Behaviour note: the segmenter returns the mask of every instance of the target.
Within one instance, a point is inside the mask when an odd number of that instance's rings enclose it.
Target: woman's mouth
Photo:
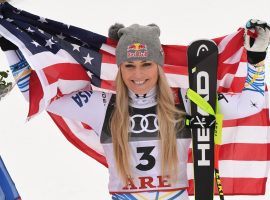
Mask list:
[[[133,83],[137,85],[142,85],[149,79],[145,79],[147,80],[139,81],[132,80]]]

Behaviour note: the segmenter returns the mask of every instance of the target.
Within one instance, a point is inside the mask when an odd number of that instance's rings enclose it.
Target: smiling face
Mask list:
[[[157,84],[158,76],[158,66],[155,62],[151,61],[134,61],[130,62],[123,62],[120,66],[121,73],[123,80],[127,87],[129,89],[136,94],[142,95],[147,93],[149,91]]]

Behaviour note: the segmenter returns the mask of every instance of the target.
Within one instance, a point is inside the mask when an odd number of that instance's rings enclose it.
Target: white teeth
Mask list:
[[[144,81],[134,81],[135,84],[140,85],[144,84],[145,83],[145,79]]]

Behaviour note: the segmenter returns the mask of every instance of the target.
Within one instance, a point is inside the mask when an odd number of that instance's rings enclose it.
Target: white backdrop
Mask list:
[[[71,200],[80,200],[84,199],[97,200],[110,199],[107,188],[108,178],[107,169],[79,151],[64,138],[58,129],[45,112],[26,123],[27,105],[17,88],[0,103],[0,153],[21,195],[23,200],[56,200],[60,199]],[[119,22],[127,26],[133,23],[147,24],[152,23],[158,24],[161,29],[161,40],[163,44],[189,44],[193,39],[217,37],[231,33],[244,24],[249,18],[258,18],[270,22],[269,7],[270,9],[270,0],[260,0],[250,2],[242,0],[225,0],[221,1],[207,0],[202,1],[190,0],[181,1],[135,0],[128,1],[122,0],[107,1],[103,0],[79,0],[75,1],[53,0],[14,0],[10,2],[16,7],[44,17],[53,19],[77,26],[105,35],[110,25]],[[242,196],[226,197],[227,200],[263,200],[270,199],[269,190],[269,182],[265,196]],[[2,53],[0,53],[0,70],[7,69],[7,63]]]

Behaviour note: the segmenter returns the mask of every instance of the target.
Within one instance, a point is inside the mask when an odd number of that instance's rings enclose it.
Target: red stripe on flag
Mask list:
[[[241,93],[243,89],[245,81],[246,81],[246,77],[234,77],[234,78],[230,86],[230,88],[226,88],[226,87],[219,86],[218,92],[221,93],[231,93],[229,92],[236,93]]]
[[[258,144],[240,143],[233,143],[229,144],[224,144],[220,146],[220,149],[219,160],[234,160],[253,161],[266,161],[270,160],[269,149],[270,151],[270,145],[269,143],[265,144]]]
[[[80,64],[72,63],[59,63],[47,67],[43,69],[43,71],[47,79],[49,84],[51,84],[56,82],[60,79],[65,80],[83,80],[90,81],[90,77],[88,75],[86,71]]]
[[[162,45],[163,51],[164,49],[165,57],[165,64],[170,65],[183,66],[187,66],[187,46],[168,45]]]
[[[237,71],[239,64],[239,62],[238,62],[234,64],[219,64],[217,76],[218,79],[221,79],[228,74],[231,74],[235,76],[235,74]]]
[[[117,41],[110,38],[107,38],[106,43],[106,44],[115,48],[116,48],[117,44]]]
[[[221,181],[225,197],[227,195],[264,195],[265,193],[265,189],[267,178],[227,178],[221,177]],[[189,184],[188,193],[191,195],[195,194],[194,193],[194,184],[193,180],[189,180]],[[216,183],[215,186],[215,194],[219,194],[217,192]]]
[[[102,54],[102,63],[116,64],[116,57],[114,55],[107,53],[103,51]]]
[[[89,156],[93,158],[102,164],[106,167],[108,167],[108,165],[105,157],[94,150],[90,148],[84,143],[75,136],[66,123],[61,116],[56,115],[50,112],[48,112],[48,113],[58,127],[66,138],[70,142],[80,150]]]
[[[241,93],[244,87],[245,81],[246,81],[246,77],[234,77],[233,82],[232,80],[231,86],[229,92],[232,92]]]
[[[35,71],[33,70],[32,70],[30,75],[29,86],[29,106],[28,117],[30,117],[39,112],[40,108],[39,108],[41,101],[42,100],[44,95],[42,87],[39,79]]]
[[[102,80],[101,83],[101,88],[115,91],[114,81],[106,80]]]
[[[163,68],[165,73],[174,74],[184,75],[188,76],[188,68],[185,66],[170,66],[164,65],[164,67]]]

